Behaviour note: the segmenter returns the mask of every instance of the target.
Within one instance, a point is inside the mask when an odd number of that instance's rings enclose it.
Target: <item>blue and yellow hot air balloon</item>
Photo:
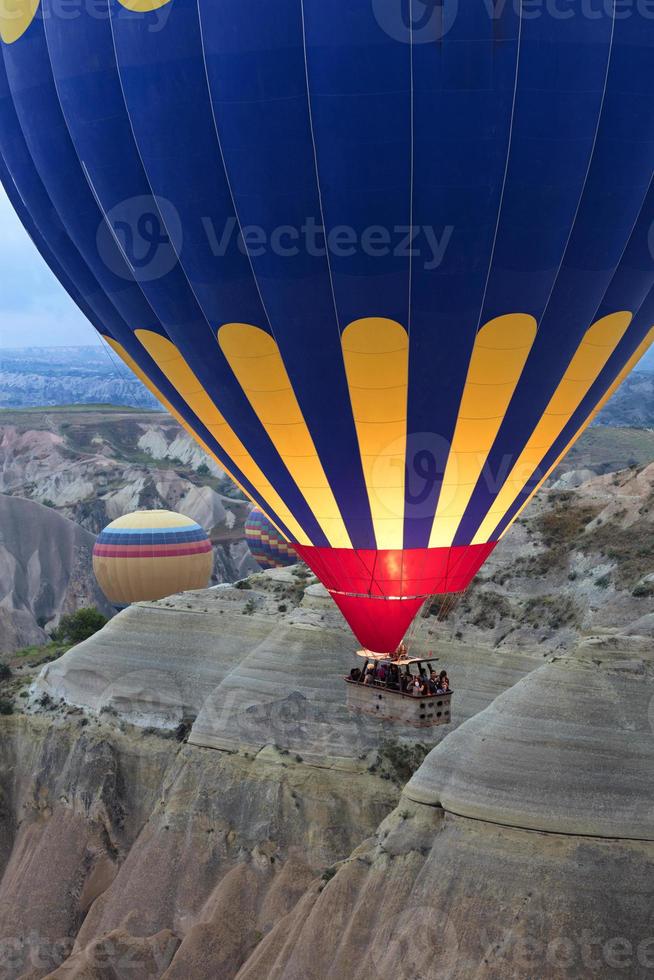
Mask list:
[[[298,563],[298,555],[294,548],[269,520],[259,508],[255,507],[249,514],[245,523],[245,530],[246,540],[251,554],[260,567],[264,569],[283,568]]]
[[[207,588],[213,567],[213,552],[211,542],[205,530],[193,520],[181,514],[165,510],[135,511],[124,515],[107,525],[96,539],[93,550],[93,569],[99,585],[110,602],[120,608],[133,602],[159,599],[181,591]]]
[[[47,263],[110,346],[262,509],[329,589],[363,645],[381,652],[395,648],[427,595],[463,590],[553,467],[649,346],[654,320],[654,270],[651,228],[654,217],[654,21],[638,3],[625,15],[612,0],[589,12],[583,0],[523,13],[521,2],[378,0],[110,0],[62,17],[55,0],[16,0],[1,13],[0,164],[7,193]]]

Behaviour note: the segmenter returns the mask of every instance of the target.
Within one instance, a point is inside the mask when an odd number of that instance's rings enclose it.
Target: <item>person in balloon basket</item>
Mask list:
[[[425,678],[423,676],[421,671],[421,674],[414,676],[412,680],[409,691],[410,694],[415,697],[423,697],[428,694],[428,690]]]

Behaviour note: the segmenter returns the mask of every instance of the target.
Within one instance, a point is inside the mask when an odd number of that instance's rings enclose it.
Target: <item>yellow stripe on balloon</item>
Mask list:
[[[509,474],[502,488],[476,534],[472,543],[476,544],[488,541],[495,529],[564,429],[587,394],[627,329],[633,315],[627,311],[620,311],[601,318],[587,330],[541,418]]]
[[[588,417],[547,471],[540,481],[534,488],[499,537],[503,537],[543,484],[564,458],[572,447],[606,404],[654,341],[654,326],[642,342]]]
[[[531,315],[517,313],[500,316],[486,323],[477,334],[471,358],[430,538],[430,547],[445,547],[450,546],[481,475],[522,373],[536,335],[537,323]]]
[[[333,547],[351,547],[351,541],[292,386],[279,349],[273,337],[258,327],[243,323],[226,323],[218,331],[218,341],[227,360],[252,407],[329,541]]]
[[[311,543],[282,500],[247,453],[245,449],[204,391],[200,383],[172,343],[166,338],[147,330],[136,330],[136,336],[152,358],[189,406],[239,467],[246,478],[286,525],[291,533],[301,535],[300,543]],[[249,495],[222,460],[203,442],[170,403],[152,383],[121,345],[109,338],[105,338],[130,368],[205,451],[215,459],[237,486],[251,499]],[[206,413],[204,417],[199,409]]]
[[[0,4],[0,37],[5,44],[11,44],[18,40],[28,29],[38,11],[40,0],[3,0]]]
[[[143,13],[144,12],[151,12],[164,6],[172,0],[119,0],[122,6],[130,11]]]
[[[354,321],[345,328],[341,338],[344,361],[352,408],[378,549],[401,549],[403,545],[408,382],[408,334],[398,322],[386,318],[370,317]]]

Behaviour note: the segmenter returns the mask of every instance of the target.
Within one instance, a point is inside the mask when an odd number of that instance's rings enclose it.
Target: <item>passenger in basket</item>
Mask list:
[[[412,681],[410,692],[414,697],[421,697],[423,694],[423,683],[422,679],[417,675]]]

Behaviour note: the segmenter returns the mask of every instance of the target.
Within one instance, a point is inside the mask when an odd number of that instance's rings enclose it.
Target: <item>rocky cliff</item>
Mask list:
[[[215,555],[214,582],[232,581],[257,568],[245,544],[243,527],[249,506],[215,462],[169,417],[157,412],[124,411],[106,407],[0,412],[0,492],[40,502],[95,534],[115,518],[135,509],[160,508],[176,510],[195,520],[211,532]]]
[[[116,618],[98,635],[45,668],[26,699],[14,692],[22,711],[0,721],[0,978],[31,978],[237,980],[433,980],[649,977],[654,964],[651,886],[654,862],[652,694],[654,654],[642,640],[595,639],[566,657],[519,656],[438,644],[456,686],[454,725],[419,747],[414,736],[345,715],[338,678],[351,659],[351,643],[329,612],[321,629],[310,628],[323,600],[308,587],[291,614],[245,612],[249,591],[222,588],[158,605],[139,606]],[[272,602],[276,583],[253,590],[256,602]],[[255,719],[243,729],[231,728],[240,713]],[[209,748],[217,731],[223,749]]]
[[[47,640],[46,629],[55,626],[62,615],[85,605],[94,605],[109,617],[114,612],[100,591],[92,571],[91,558],[94,536],[76,524],[49,508],[35,502],[0,494],[0,652],[6,653],[30,644],[43,643]]]

